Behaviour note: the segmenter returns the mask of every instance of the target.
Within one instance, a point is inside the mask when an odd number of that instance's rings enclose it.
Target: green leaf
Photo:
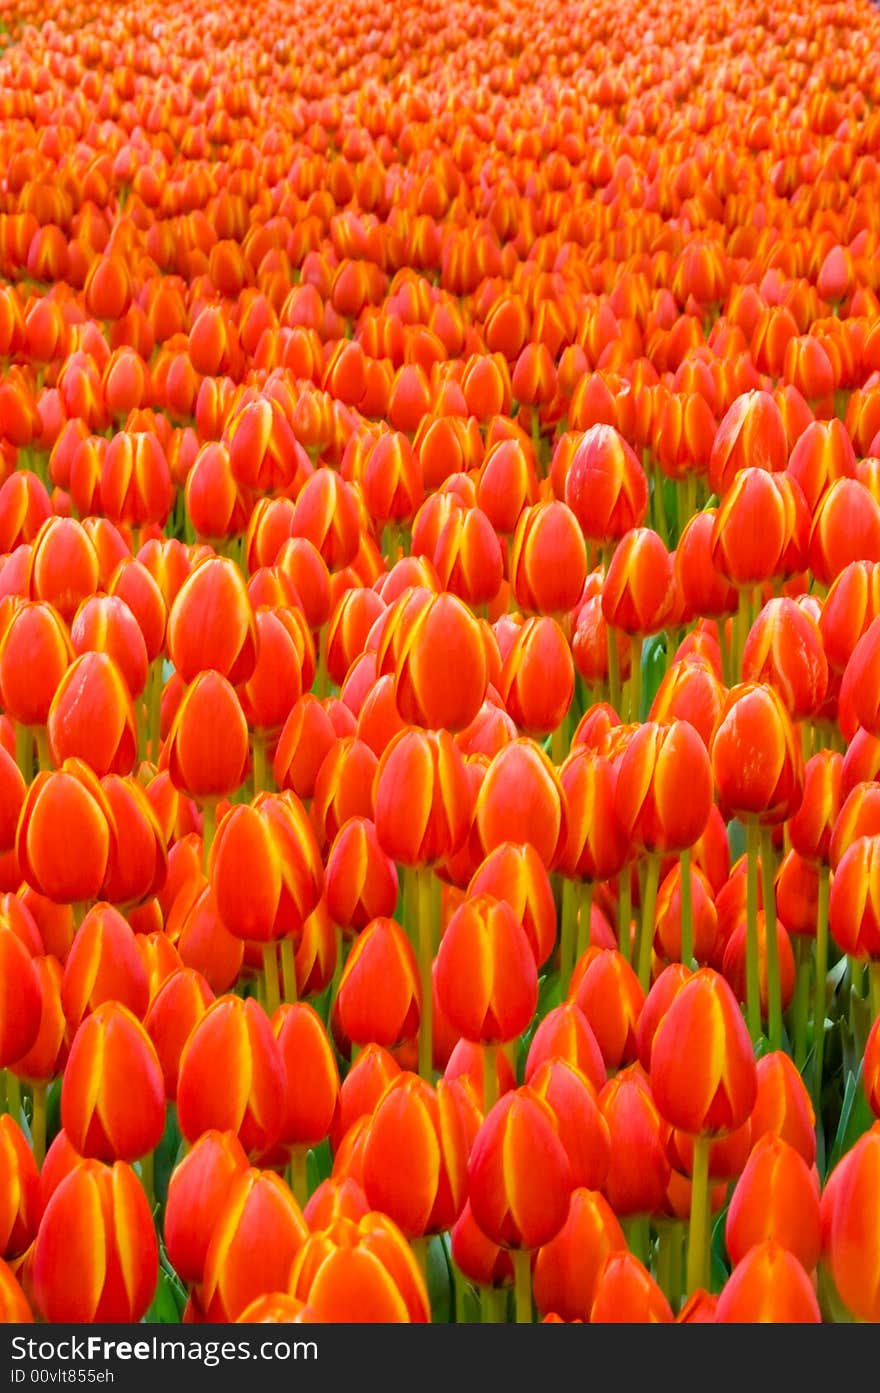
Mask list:
[[[735,818],[728,823],[728,840],[731,856],[731,863],[735,864],[738,859],[746,853],[746,829],[743,823]]]
[[[448,1235],[435,1235],[429,1242],[427,1252],[427,1283],[432,1315],[432,1323],[451,1323],[453,1315],[454,1305],[453,1282],[451,1268],[451,1259],[447,1250]]]
[[[333,1161],[329,1140],[325,1138],[319,1145],[310,1149],[307,1156],[307,1182],[310,1195],[331,1174]]]
[[[157,1285],[153,1300],[144,1318],[144,1323],[176,1324],[180,1323],[185,1305],[185,1294],[181,1300],[182,1288],[177,1280],[170,1275],[163,1267],[159,1272]]]
[[[182,1139],[178,1126],[176,1109],[173,1103],[168,1105],[165,1129],[161,1140],[155,1151],[154,1160],[154,1174],[155,1196],[158,1203],[157,1221],[161,1226],[170,1177],[180,1157]]]
[[[829,1174],[846,1153],[852,1148],[855,1143],[873,1124],[875,1120],[862,1085],[862,1065],[860,1061],[858,1071],[848,1073],[838,1127],[828,1160],[827,1170]]]
[[[639,715],[639,720],[645,720],[667,669],[667,635],[662,632],[645,640],[642,647],[641,666],[642,664],[641,705]]]
[[[728,1205],[725,1204],[713,1223],[710,1253],[710,1291],[714,1293],[720,1293],[729,1277],[730,1270],[727,1254],[725,1236],[725,1229]]]

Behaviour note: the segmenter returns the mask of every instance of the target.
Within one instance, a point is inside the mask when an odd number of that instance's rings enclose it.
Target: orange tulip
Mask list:
[[[509,567],[514,596],[521,609],[544,615],[562,615],[575,607],[581,595],[586,577],[586,549],[578,520],[567,504],[557,501],[548,501],[525,508],[520,515],[512,542]]]
[[[110,850],[112,812],[95,774],[79,759],[69,758],[57,772],[43,771],[32,782],[21,813],[17,831],[16,850],[23,878],[33,889],[57,902],[71,904],[91,901],[99,894],[107,873]]]
[[[99,578],[99,560],[97,552],[82,524],[73,519],[53,516],[42,525],[35,537],[30,557],[28,576],[28,593],[32,600],[47,602],[55,608],[65,622],[69,622],[82,601],[95,593]]]
[[[118,1161],[111,1167],[89,1159],[77,1165],[53,1191],[41,1219],[33,1254],[33,1283],[35,1304],[46,1321],[53,1323],[138,1322],[150,1306],[158,1276],[158,1247],[147,1198],[137,1177],[128,1164]]]
[[[499,694],[513,720],[523,732],[533,735],[543,735],[558,728],[567,715],[574,692],[575,672],[569,643],[560,624],[551,616],[532,616],[521,625],[505,658],[498,687]]]
[[[598,1042],[606,1067],[615,1070],[634,1061],[638,1053],[636,1034],[638,1020],[645,998],[645,994],[633,969],[617,950],[593,944],[583,953],[575,964],[569,990],[569,1000],[575,1002],[586,1018]]]
[[[0,1118],[0,1156],[2,1160],[0,1195],[0,1256],[6,1259],[16,1259],[29,1248],[36,1234],[39,1217],[39,1177],[34,1156],[17,1121],[6,1112]]]
[[[39,1033],[42,1004],[39,980],[33,959],[19,937],[7,926],[0,928],[0,1066],[6,1068],[32,1048]]]
[[[667,1151],[668,1126],[663,1120],[652,1097],[649,1081],[639,1064],[634,1064],[621,1071],[604,1085],[598,1097],[600,1111],[608,1127],[611,1159],[607,1176],[600,1187],[618,1218],[662,1212],[670,1176],[670,1164]]]
[[[752,390],[739,395],[725,413],[717,431],[709,460],[709,483],[712,490],[721,497],[727,493],[736,476],[750,466],[771,472],[785,470],[788,457],[788,444],[781,412],[772,395],[764,390]]]
[[[168,621],[167,641],[169,658],[185,683],[190,683],[206,669],[213,669],[235,686],[251,679],[256,662],[259,643],[254,616],[243,580],[235,564],[225,558],[210,556],[196,566],[180,588],[171,606]]]
[[[401,1067],[389,1050],[372,1041],[360,1053],[346,1074],[341,1084],[338,1105],[331,1134],[331,1146],[336,1153],[345,1136],[357,1123],[370,1115],[389,1082],[401,1072]]]
[[[366,926],[358,936],[346,960],[334,1002],[334,1017],[348,1041],[360,1045],[372,1042],[391,1047],[416,1035],[420,1019],[421,989],[415,953],[407,935],[394,920],[380,916]]]
[[[534,1273],[534,1293],[537,1306],[542,1315],[554,1310],[565,1320],[589,1320],[601,1271],[608,1255],[626,1251],[626,1238],[613,1211],[601,1192],[577,1188],[572,1191],[566,1222],[559,1232],[537,1252]]]
[[[20,1324],[33,1323],[34,1317],[27,1298],[10,1265],[0,1259],[0,1322],[7,1324]]]
[[[556,936],[556,912],[548,873],[535,848],[529,843],[519,844],[502,842],[489,853],[474,873],[467,887],[468,897],[487,893],[508,903],[524,929],[538,967],[544,964],[552,952]]]
[[[285,721],[277,743],[273,760],[273,773],[278,789],[290,788],[303,800],[313,797],[317,777],[326,756],[336,741],[336,733],[328,711],[312,693],[305,693],[293,705]]]
[[[351,817],[340,827],[330,848],[325,869],[325,888],[328,912],[333,921],[349,932],[356,932],[364,928],[374,918],[392,916],[397,902],[399,888],[396,867],[380,846],[374,823],[369,818]]]
[[[62,1080],[61,1101],[62,1124],[72,1143],[82,1155],[106,1161],[119,1160],[132,1161],[150,1153],[160,1142],[165,1128],[165,1089],[159,1060],[151,1040],[137,1018],[117,1002],[107,1001],[98,1006],[80,1025],[74,1037]]]
[[[234,1132],[249,1155],[263,1154],[276,1142],[283,1121],[285,1080],[284,1063],[268,1017],[256,1001],[224,994],[211,1004],[188,1038],[180,1058],[177,1097],[179,1126],[184,1137],[192,1143],[209,1127]]]
[[[394,738],[386,749],[376,769],[374,788],[376,833],[383,850],[395,861],[405,866],[430,865],[451,855],[462,845],[470,823],[470,801],[463,759],[448,732],[407,729]]]
[[[468,1164],[468,1193],[475,1221],[491,1240],[502,1246],[523,1250],[538,1248],[547,1243],[560,1231],[566,1220],[573,1186],[569,1158],[559,1135],[559,1127],[551,1107],[527,1085],[504,1094],[488,1114],[475,1139]]]
[[[465,1038],[493,1044],[514,1040],[526,1030],[537,1006],[538,988],[537,964],[523,926],[508,903],[484,892],[470,895],[454,913],[443,934],[436,962],[435,982],[439,1006],[454,1028]]]
[[[485,696],[488,677],[484,641],[477,621],[464,603],[451,594],[431,596],[411,623],[406,624],[395,666],[395,695],[399,711],[404,721],[433,730],[444,728],[453,733],[468,726],[475,716]],[[389,640],[393,637],[393,626],[388,627],[378,655],[379,675],[387,670]]]
[[[599,1189],[604,1186],[609,1171],[610,1151],[610,1136],[607,1122],[597,1104],[595,1091],[591,1082],[574,1064],[562,1059],[549,1059],[542,1064],[532,1076],[528,1085],[538,1097],[548,1103],[556,1119],[560,1138],[569,1160],[572,1180],[576,1187]]]
[[[218,799],[235,791],[243,781],[248,755],[248,735],[247,724],[234,688],[219,672],[210,669],[199,673],[187,689],[176,711],[167,738],[167,764],[172,782],[178,790],[200,800]]]
[[[203,1282],[207,1254],[211,1238],[234,1181],[248,1171],[247,1157],[234,1133],[209,1129],[203,1132],[173,1171],[169,1180],[164,1220],[164,1241],[170,1260],[181,1279],[192,1286]]]
[[[595,1297],[589,1317],[591,1323],[672,1323],[674,1318],[670,1305],[660,1288],[645,1267],[633,1254],[626,1252],[612,1252],[606,1258],[597,1280]]]
[[[174,1100],[176,1096],[180,1057],[189,1035],[215,998],[210,986],[202,974],[190,968],[181,967],[172,971],[155,993],[144,1019],[144,1027],[152,1042],[161,1066],[167,1100]]]
[[[719,1296],[715,1317],[716,1323],[821,1323],[820,1308],[810,1280],[797,1258],[772,1239],[752,1247],[735,1269]]]
[[[76,658],[64,674],[55,692],[47,717],[47,728],[49,747],[54,764],[59,768],[67,758],[81,758],[100,778],[111,772],[122,775],[131,772],[137,752],[137,736],[132,698],[120,668],[108,653],[92,651]]]
[[[819,1260],[821,1248],[818,1180],[797,1151],[780,1137],[766,1133],[755,1145],[732,1194],[725,1224],[725,1241],[731,1261],[736,1266],[756,1244],[772,1240],[793,1254],[808,1272],[815,1268]]]
[[[800,742],[796,737],[789,714],[775,689],[765,684],[745,683],[732,688],[725,702],[711,745],[712,770],[722,810],[726,816],[755,816],[765,824],[783,821],[797,811],[803,793],[803,761]]]
[[[0,638],[0,699],[7,714],[25,727],[45,725],[55,692],[74,655],[67,629],[53,605],[42,601],[27,601],[15,609]]]
[[[576,446],[565,479],[565,501],[574,513],[586,538],[604,545],[623,536],[631,528],[641,526],[647,511],[648,489],[644,472],[633,450],[613,426],[594,424],[585,431]]]
[[[288,791],[281,794],[259,793],[252,804],[237,804],[221,822],[209,857],[209,874],[222,924],[236,937],[264,943],[300,932],[305,919],[314,910],[320,897],[323,877],[318,847],[307,814],[296,795]]]
[[[337,1105],[340,1084],[338,1066],[323,1023],[314,1008],[306,1002],[295,1004],[283,1003],[272,1019],[272,1028],[280,1047],[286,1073],[285,1112],[278,1143],[285,1147],[308,1147],[318,1145],[329,1133]]]
[[[284,1288],[293,1263],[308,1237],[308,1230],[299,1206],[284,1182],[276,1173],[251,1167],[236,1175],[217,1211],[205,1258],[204,1277],[199,1289],[199,1302],[208,1322],[226,1322],[237,1319],[250,1303],[258,1297]]]
[[[437,1091],[416,1075],[404,1071],[390,1082],[377,1105],[367,1128],[363,1151],[363,1188],[370,1206],[389,1215],[408,1237],[420,1237],[452,1227],[465,1201],[467,1152],[481,1119],[474,1108],[470,1135],[464,1134],[449,1091],[456,1085],[439,1084]]]
[[[504,746],[492,759],[478,793],[474,815],[475,824],[484,856],[505,841],[532,845],[550,872],[558,864],[567,840],[567,803],[556,771],[539,745],[528,737],[521,737]]]
[[[115,1001],[124,1006],[138,1019],[143,1019],[149,1004],[149,987],[146,970],[137,948],[135,936],[125,918],[107,902],[100,902],[91,908],[83,918],[65,962],[62,984],[62,999],[65,1015],[75,1029],[85,1016],[104,1003]]]
[[[742,653],[742,674],[744,683],[768,683],[778,692],[793,719],[815,715],[824,703],[828,682],[828,666],[818,626],[808,611],[791,599],[781,597],[770,600],[763,608],[751,628]]]
[[[320,1320],[335,1322],[425,1323],[430,1320],[430,1305],[426,1285],[411,1248],[398,1226],[387,1215],[371,1211],[357,1222],[339,1220],[332,1229],[313,1234],[305,1242],[294,1262],[290,1273],[289,1290],[295,1296],[308,1302]]]

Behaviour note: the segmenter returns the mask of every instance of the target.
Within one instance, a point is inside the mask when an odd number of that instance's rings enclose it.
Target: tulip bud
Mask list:
[[[179,1126],[186,1140],[193,1142],[210,1127],[235,1132],[248,1155],[266,1153],[278,1138],[283,1119],[285,1078],[283,1060],[267,1016],[256,1001],[227,995],[218,997],[194,1028],[185,1045],[180,1060],[177,1096]]]
[[[54,1190],[42,1216],[36,1240],[33,1259],[33,1281],[36,1306],[49,1323],[138,1322],[150,1306],[158,1276],[158,1247],[149,1206],[143,1187],[130,1166],[120,1160],[110,1167],[89,1159],[76,1166]]]
[[[117,1002],[108,1000],[97,1007],[80,1025],[73,1040],[62,1083],[61,1098],[62,1125],[79,1154],[106,1161],[119,1160],[132,1161],[150,1153],[160,1142],[165,1128],[165,1090],[159,1060],[151,1040],[137,1018]]]

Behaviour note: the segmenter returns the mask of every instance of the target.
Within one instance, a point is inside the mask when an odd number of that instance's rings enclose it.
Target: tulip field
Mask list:
[[[399,0],[0,2],[0,1319],[2,1323],[839,1323],[880,1321],[880,10],[866,0]]]

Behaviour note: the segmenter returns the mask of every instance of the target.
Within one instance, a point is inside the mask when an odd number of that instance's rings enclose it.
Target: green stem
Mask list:
[[[483,1079],[483,1116],[487,1115],[498,1099],[498,1074],[497,1055],[498,1047],[496,1042],[485,1042],[482,1047]]]
[[[611,624],[606,624],[607,638],[609,701],[614,710],[619,712],[621,699],[619,657],[617,642],[617,632]]]
[[[410,1240],[411,1246],[427,1288],[427,1257],[428,1239],[424,1236],[417,1236]]]
[[[771,1050],[776,1051],[782,1048],[782,1013],[780,968],[774,881],[774,854],[771,828],[762,827],[760,837],[767,968],[768,1022],[768,1036]]]
[[[869,965],[869,972],[871,1019],[873,1023],[880,1015],[880,963],[872,961]]]
[[[535,465],[538,479],[542,479],[545,473],[543,465],[544,455],[540,420],[537,406],[532,404],[531,413],[531,438],[535,456]]]
[[[622,956],[628,964],[631,959],[632,946],[631,935],[632,905],[632,892],[630,868],[628,863],[621,871],[619,875],[618,892],[618,928],[619,948]]]
[[[209,861],[211,849],[216,831],[216,817],[217,799],[207,799],[202,803],[203,823],[203,872],[209,879]]]
[[[717,617],[717,627],[722,669],[722,678],[725,686],[730,687],[735,683],[731,645],[727,635],[726,616]]]
[[[454,1261],[451,1266],[454,1295],[454,1323],[469,1323],[466,1298],[466,1294],[469,1284],[467,1280]]]
[[[663,542],[665,547],[669,550],[669,529],[663,490],[664,475],[661,467],[658,465],[652,470],[653,478],[652,498],[655,529]],[[645,450],[644,455],[649,454]]]
[[[429,1083],[433,1083],[433,1023],[432,978],[434,931],[432,920],[432,891],[433,869],[423,867],[418,873],[418,946],[417,953],[422,997],[418,1038],[418,1054],[419,1074]]]
[[[681,1303],[684,1232],[685,1225],[683,1221],[677,1220],[671,1224],[669,1244],[670,1248],[670,1286],[669,1299],[674,1311],[678,1311]]]
[[[307,1172],[307,1164],[309,1148],[303,1144],[292,1147],[290,1158],[290,1187],[301,1210],[305,1208],[309,1198]]]
[[[419,896],[419,874],[417,870],[411,867],[402,867],[403,902],[402,907],[402,915],[403,927],[415,948],[418,938]]]
[[[624,1220],[623,1226],[630,1252],[647,1268],[649,1261],[650,1235],[650,1221],[648,1215],[635,1215]]]
[[[697,483],[696,474],[690,469],[685,474],[677,489],[677,503],[680,510],[678,520],[678,533],[679,537],[689,519],[696,513],[696,489]]]
[[[591,928],[591,916],[594,884],[588,880],[580,883],[577,894],[579,900],[577,942],[576,956],[578,961],[590,946]]]
[[[749,1031],[753,1044],[757,1042],[761,1034],[761,1015],[757,905],[759,828],[755,819],[749,816],[747,823],[747,930],[746,957],[746,1015]]]
[[[672,1273],[672,1244],[671,1240],[673,1225],[669,1220],[661,1220],[656,1224],[658,1236],[656,1254],[656,1271],[655,1275],[657,1282],[673,1309],[676,1309],[673,1301],[671,1277]]]
[[[507,1297],[507,1292],[504,1288],[482,1287],[481,1292],[482,1323],[505,1323],[506,1319]]]
[[[156,1205],[155,1198],[154,1152],[150,1151],[142,1158],[140,1163],[141,1179],[151,1214],[155,1209]]]
[[[319,699],[323,699],[330,694],[330,681],[327,669],[323,642],[320,635],[316,648],[316,663],[315,676],[313,684],[313,692]]]
[[[531,1274],[531,1262],[528,1250],[520,1249],[513,1249],[511,1253],[514,1268],[515,1286],[515,1310],[517,1323],[532,1323],[533,1318],[532,1307]]]
[[[815,971],[813,1025],[814,1055],[814,1092],[813,1099],[817,1117],[819,1117],[822,1093],[825,1034],[825,1026],[829,932],[830,866],[822,864],[819,868],[815,957]]]
[[[710,1196],[709,1187],[709,1141],[707,1137],[695,1136],[693,1148],[692,1183],[687,1266],[687,1295],[691,1296],[698,1288],[708,1288],[709,1226]]]
[[[344,967],[344,944],[342,928],[338,924],[334,926],[335,932],[336,956],[334,970],[330,990],[330,1002],[331,1006],[336,999]]]
[[[260,734],[254,731],[253,740],[253,758],[252,762],[253,782],[253,791],[255,796],[268,788],[267,778],[266,739]]]
[[[734,684],[738,684],[742,679],[742,657],[749,626],[748,622],[750,606],[749,593],[745,588],[738,590],[739,599],[737,611],[734,620],[732,666],[732,679]]]
[[[271,1017],[279,1007],[281,1001],[277,954],[275,940],[262,944],[263,968],[266,996],[266,1006],[267,1014]]]
[[[16,723],[15,730],[15,756],[17,765],[27,786],[30,784],[33,778],[34,747],[33,734],[29,727]]]
[[[650,986],[656,903],[660,866],[660,856],[656,853],[648,853],[646,859],[646,868],[639,937],[638,966],[638,975],[643,991],[647,993]]]
[[[640,721],[642,677],[641,664],[643,641],[642,636],[631,636],[630,642],[631,662],[630,676],[627,685],[624,720],[631,722]]]
[[[795,995],[792,1005],[791,1023],[794,1051],[794,1061],[799,1072],[803,1073],[807,1056],[807,1030],[809,1014],[809,1003],[812,960],[809,943],[800,934],[794,938],[794,947],[797,963],[797,977]]]
[[[31,1138],[33,1153],[38,1170],[42,1167],[46,1149],[47,1118],[46,1114],[47,1100],[47,1091],[46,1086],[40,1083],[34,1083],[32,1090]]]
[[[21,1124],[22,1117],[21,1086],[19,1078],[11,1070],[6,1069],[6,1078],[7,1111],[12,1117],[16,1123]]]
[[[46,726],[34,726],[34,733],[36,742],[38,765],[40,771],[51,771],[54,767],[50,753],[47,730]]]
[[[562,993],[567,993],[575,961],[575,947],[577,927],[577,899],[575,882],[564,876],[562,883],[561,927],[560,946],[560,977]]]
[[[163,677],[163,659],[161,655],[152,664],[148,681],[149,707],[148,719],[149,759],[154,764],[158,764],[160,751],[161,727],[161,701],[164,684]]]
[[[290,1003],[296,1003],[298,996],[298,988],[295,959],[294,941],[290,935],[286,935],[280,942],[281,965],[283,994],[284,1001]]]
[[[691,964],[694,958],[693,909],[691,874],[691,850],[688,848],[680,852],[680,944],[681,962],[687,966]]]

